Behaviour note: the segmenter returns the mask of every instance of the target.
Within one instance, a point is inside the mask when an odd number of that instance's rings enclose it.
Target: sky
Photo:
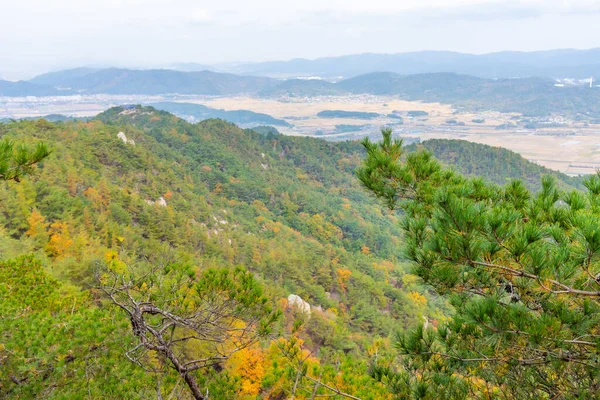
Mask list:
[[[473,53],[484,53],[508,50],[528,51],[567,48],[587,49],[600,46],[600,0],[288,0],[18,0],[0,0],[0,78],[12,80],[26,79],[43,72],[80,66],[167,67],[172,63],[189,62],[207,64],[312,58],[369,52],[378,53],[394,53],[424,50],[446,50]]]

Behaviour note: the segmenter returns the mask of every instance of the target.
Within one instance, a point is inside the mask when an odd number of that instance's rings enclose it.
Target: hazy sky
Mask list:
[[[300,57],[309,58],[368,52],[402,52],[420,50],[448,50],[477,53],[505,50],[539,50],[559,48],[585,48],[600,47],[600,0],[523,0],[519,1],[463,0],[251,0],[0,0],[0,75],[7,79],[27,78],[37,73],[68,67],[93,64],[142,67],[163,66],[176,62],[218,63],[223,62],[276,60]]]

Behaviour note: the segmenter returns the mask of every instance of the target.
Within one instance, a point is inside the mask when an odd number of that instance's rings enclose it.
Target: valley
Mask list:
[[[279,96],[274,98],[246,95],[236,96],[164,95],[119,95],[98,94],[92,95],[37,97],[0,97],[0,118],[27,118],[58,114],[79,118],[92,117],[115,105],[124,104],[156,104],[164,102],[206,106],[221,112],[216,114],[201,114],[209,118],[228,118],[226,113],[241,110],[245,112],[264,114],[261,118],[246,117],[230,119],[244,128],[260,125],[274,125],[284,135],[318,137],[331,141],[356,140],[365,137],[378,138],[381,126],[390,126],[397,135],[409,143],[437,138],[466,140],[477,143],[507,148],[538,164],[571,175],[592,174],[600,165],[600,125],[590,124],[589,119],[580,121],[565,117],[524,117],[518,113],[505,113],[494,111],[471,112],[455,108],[448,104],[406,100],[399,97],[364,94],[337,96]],[[339,110],[364,113],[377,113],[376,118],[342,117],[324,118],[317,115],[326,110]],[[174,112],[192,123],[204,118],[190,116],[188,111]],[[410,117],[410,111],[425,111],[427,115]]]

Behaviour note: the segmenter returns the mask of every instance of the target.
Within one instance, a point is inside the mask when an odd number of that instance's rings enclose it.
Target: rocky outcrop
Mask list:
[[[119,132],[116,136],[126,144],[130,144],[134,146],[135,146],[135,141],[132,139],[128,139],[124,133],[123,132]]]
[[[295,308],[300,311],[308,315],[312,314],[311,313],[311,307],[309,303],[305,301],[299,296],[294,294],[290,294],[287,299],[288,301],[288,305],[293,308]]]

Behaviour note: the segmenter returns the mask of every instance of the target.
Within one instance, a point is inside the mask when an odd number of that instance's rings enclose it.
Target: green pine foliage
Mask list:
[[[15,143],[5,139],[0,142],[0,181],[8,181],[12,180],[19,182],[21,177],[30,173],[34,170],[35,166],[50,154],[46,145],[42,142],[38,142],[35,148],[31,148],[21,144],[15,146]]]
[[[155,396],[152,378],[122,357],[120,347],[123,343],[122,336],[128,328],[128,320],[115,318],[110,310],[96,307],[93,293],[83,293],[71,286],[62,284],[47,273],[39,262],[28,256],[0,263],[0,356],[2,368],[0,374],[0,393],[2,397],[19,399],[48,398],[66,399],[75,398],[146,398]]]
[[[560,190],[552,176],[543,177],[541,190],[535,196],[517,179],[503,186],[487,183],[481,178],[468,178],[444,167],[426,150],[405,155],[401,141],[392,140],[390,130],[383,130],[383,141],[377,144],[364,140],[368,156],[357,174],[362,184],[392,209],[399,208],[404,212],[405,254],[412,261],[415,273],[449,299],[456,312],[451,319],[436,326],[428,323],[411,331],[399,334],[394,343],[400,355],[395,362],[375,364],[371,372],[374,377],[387,384],[398,398],[447,399],[475,398],[540,399],[596,398],[600,392],[600,365],[598,361],[600,310],[600,232],[597,225],[600,212],[600,175],[594,175],[585,180],[586,192]]]

